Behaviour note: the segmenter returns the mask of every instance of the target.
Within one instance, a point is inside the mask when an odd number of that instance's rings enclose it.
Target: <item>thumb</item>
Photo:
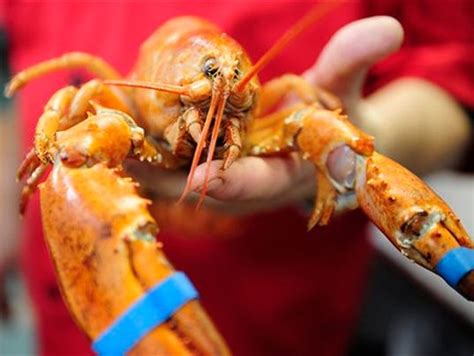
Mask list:
[[[311,82],[321,86],[331,91],[342,99],[346,106],[350,106],[360,99],[361,90],[367,71],[373,64],[394,52],[399,48],[403,40],[403,30],[401,25],[396,19],[386,16],[377,16],[356,21],[345,26],[335,33],[323,50],[314,66],[305,73],[305,77]]]

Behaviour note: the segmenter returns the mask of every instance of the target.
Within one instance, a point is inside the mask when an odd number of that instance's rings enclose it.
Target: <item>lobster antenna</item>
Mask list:
[[[250,70],[235,86],[235,90],[240,93],[244,90],[249,81],[260,71],[277,55],[288,45],[288,43],[309,27],[312,24],[323,17],[339,4],[337,1],[329,1],[314,7],[284,34],[257,62]]]
[[[229,94],[225,94],[220,102],[219,102],[217,111],[216,118],[213,129],[207,158],[206,163],[206,169],[205,173],[204,184],[202,188],[198,202],[195,208],[197,211],[200,208],[205,198],[207,192],[211,163],[214,153],[217,141],[219,130],[223,116],[225,106],[228,95]]]
[[[212,94],[209,110],[207,114],[205,122],[202,130],[200,139],[197,145],[195,150],[194,155],[189,174],[188,175],[186,185],[182,194],[179,200],[178,199],[178,204],[182,202],[190,191],[191,189],[191,184],[194,177],[195,171],[199,163],[203,149],[204,149],[205,143],[210,126],[215,110],[216,106],[219,96],[214,90]]]
[[[130,87],[145,89],[149,89],[171,93],[182,95],[189,95],[189,88],[185,86],[181,86],[168,84],[157,83],[153,82],[141,81],[114,80],[113,80],[105,80],[103,83],[107,85]]]

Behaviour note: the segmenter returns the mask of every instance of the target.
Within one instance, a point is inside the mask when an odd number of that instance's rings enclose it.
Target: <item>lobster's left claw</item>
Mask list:
[[[440,274],[452,287],[457,288],[468,300],[474,300],[474,245],[458,218],[444,201],[437,196],[424,182],[399,164],[380,154],[374,152],[370,157],[358,157],[356,180],[356,192],[359,205],[369,217],[402,253],[419,264]]]

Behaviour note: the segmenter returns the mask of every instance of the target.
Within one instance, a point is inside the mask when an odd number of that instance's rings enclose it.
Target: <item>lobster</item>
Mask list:
[[[336,208],[359,206],[400,251],[409,258],[424,267],[437,272],[469,299],[474,299],[473,244],[459,220],[449,207],[417,177],[398,164],[374,150],[374,139],[353,125],[345,114],[339,99],[323,89],[311,85],[299,76],[287,74],[261,85],[256,75],[288,42],[328,9],[319,8],[306,16],[290,29],[254,66],[241,46],[212,23],[196,17],[181,17],[167,21],[143,44],[135,66],[127,80],[100,58],[84,53],[73,52],[38,64],[17,74],[7,86],[6,93],[9,97],[30,81],[52,71],[80,67],[86,68],[98,77],[78,87],[70,86],[58,90],[48,102],[35,130],[34,147],[26,156],[17,173],[19,180],[25,180],[19,208],[24,213],[29,198],[39,186],[41,198],[41,212],[46,241],[55,266],[64,300],[78,325],[94,341],[94,349],[100,353],[161,354],[230,354],[228,347],[197,300],[195,291],[183,275],[176,272],[163,253],[161,244],[154,239],[159,228],[147,209],[150,202],[139,195],[136,183],[121,166],[126,159],[133,158],[167,170],[191,167],[181,201],[192,191],[193,176],[199,163],[206,162],[206,178],[212,159],[222,159],[222,170],[226,170],[240,157],[249,155],[262,156],[284,155],[296,152],[316,166],[317,192],[308,227],[327,225]],[[333,176],[327,165],[328,160],[343,156],[351,167],[344,176]],[[290,106],[263,116],[290,92],[300,100]],[[207,188],[207,177],[197,204],[202,204]],[[449,268],[461,269],[453,279]],[[158,315],[152,323],[147,319],[156,310]],[[52,170],[44,182],[40,184],[50,165]]]

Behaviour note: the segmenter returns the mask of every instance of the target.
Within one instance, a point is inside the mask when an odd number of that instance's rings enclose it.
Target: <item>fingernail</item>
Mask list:
[[[223,183],[223,179],[221,178],[214,178],[208,182],[207,189],[208,192],[211,191],[218,189]],[[202,192],[203,186],[200,186],[194,189],[194,191],[198,193]]]
[[[327,164],[328,169],[332,178],[340,184],[345,186],[347,188],[351,188],[354,186],[355,170],[356,158],[356,154],[351,148],[346,145],[339,147],[335,149],[328,155]]]

